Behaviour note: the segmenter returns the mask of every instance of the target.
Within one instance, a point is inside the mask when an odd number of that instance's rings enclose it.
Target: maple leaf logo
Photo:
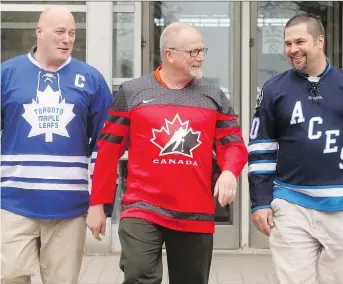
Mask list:
[[[199,140],[200,136],[200,131],[194,132],[189,126],[189,120],[182,123],[182,121],[177,113],[172,121],[165,119],[166,124],[158,130],[152,129],[153,138],[150,141],[159,148],[161,149],[159,156],[171,154],[181,154],[185,156],[193,158],[192,151],[203,143]]]
[[[27,138],[40,135],[45,133],[45,142],[53,142],[53,133],[62,136],[69,137],[66,127],[71,120],[75,117],[73,110],[74,105],[66,103],[64,98],[61,102],[61,95],[60,91],[53,91],[49,85],[44,92],[37,91],[37,101],[33,99],[31,104],[25,104],[23,105],[25,112],[21,115],[32,127],[30,132]]]

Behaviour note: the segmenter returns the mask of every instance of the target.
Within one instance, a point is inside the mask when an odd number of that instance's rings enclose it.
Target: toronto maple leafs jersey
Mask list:
[[[211,188],[212,176],[212,149],[215,144],[217,160],[221,170],[231,170],[237,177],[247,161],[247,152],[235,114],[226,97],[221,89],[195,79],[182,89],[168,89],[159,79],[159,68],[154,73],[123,83],[116,95],[98,143],[99,147],[98,156],[95,166],[90,205],[111,203],[115,195],[114,189],[118,160],[125,149],[128,141],[128,174],[122,203],[121,218],[131,217],[144,219],[171,229],[183,231],[212,233],[214,229],[214,219],[215,205]]]
[[[258,99],[250,133],[249,154],[249,178],[252,207],[252,211],[262,208],[268,208],[273,198],[280,198],[307,208],[326,211],[336,211],[343,210],[343,135],[342,131],[343,121],[343,70],[328,65],[323,75],[315,78],[306,76],[292,69],[273,78],[265,84]]]
[[[102,75],[94,68],[87,64],[71,57],[55,72],[46,71],[42,69],[31,53],[5,61],[1,65],[1,126],[2,130],[1,143],[1,208],[27,217],[46,219],[61,219],[75,217],[86,213],[89,205],[89,176],[92,172],[97,154],[96,140],[105,121],[108,109],[112,101],[112,94]],[[107,208],[111,213],[111,204]]]

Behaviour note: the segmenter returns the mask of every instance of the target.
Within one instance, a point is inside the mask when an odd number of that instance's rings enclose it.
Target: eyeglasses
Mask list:
[[[190,50],[186,50],[175,48],[168,48],[171,50],[178,51],[182,52],[187,53],[192,57],[197,57],[200,53],[203,56],[207,54],[208,48],[196,49]]]

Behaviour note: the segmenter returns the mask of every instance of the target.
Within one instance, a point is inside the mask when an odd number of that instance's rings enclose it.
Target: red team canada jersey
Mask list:
[[[211,188],[212,162],[213,149],[216,151],[217,161],[221,170],[230,170],[237,177],[247,161],[247,152],[235,114],[226,97],[219,87],[206,83],[202,80],[193,80],[182,89],[170,89],[160,80],[158,68],[155,72],[122,84],[116,95],[98,143],[99,149],[94,171],[90,205],[112,203],[115,195],[118,161],[128,145],[128,174],[126,188],[122,203],[121,218],[131,217],[144,219],[171,229],[190,232],[213,233],[215,205]]]

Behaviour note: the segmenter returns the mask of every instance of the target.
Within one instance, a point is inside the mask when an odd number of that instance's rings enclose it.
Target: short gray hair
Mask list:
[[[175,39],[177,39],[177,36],[182,30],[192,28],[190,29],[195,29],[194,27],[188,24],[180,22],[174,22],[165,27],[160,37],[160,57],[162,62],[163,62],[164,54],[166,49],[172,47],[170,44],[175,42]]]

